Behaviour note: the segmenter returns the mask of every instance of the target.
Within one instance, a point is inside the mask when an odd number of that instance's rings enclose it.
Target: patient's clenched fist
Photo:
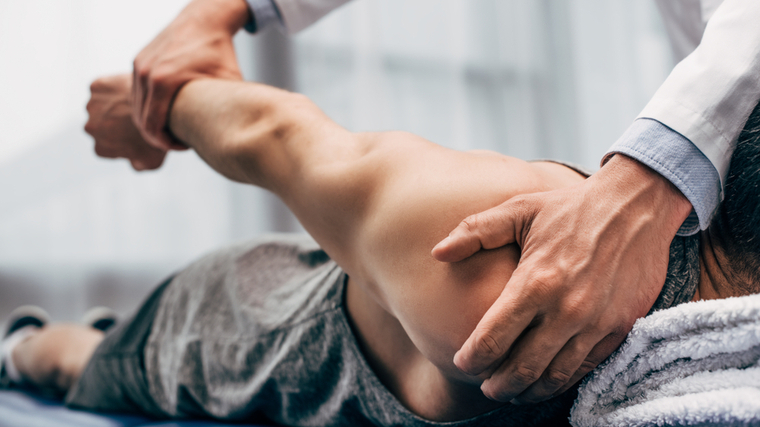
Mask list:
[[[131,92],[132,80],[131,74],[103,77],[96,80],[90,85],[91,97],[87,105],[89,117],[84,130],[95,139],[95,151],[98,156],[109,158],[127,158],[136,170],[149,170],[159,168],[163,162],[166,155],[166,151],[153,147],[144,140],[132,120],[130,96]]]

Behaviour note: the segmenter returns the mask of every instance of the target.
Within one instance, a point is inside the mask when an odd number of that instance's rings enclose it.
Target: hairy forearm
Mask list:
[[[348,133],[336,125],[306,98],[300,95],[259,84],[209,79],[201,79],[189,83],[179,93],[174,103],[170,116],[170,128],[174,135],[193,149],[214,169],[230,179],[267,188],[283,196],[287,186],[304,166],[320,159],[324,155],[319,152],[330,139]]]

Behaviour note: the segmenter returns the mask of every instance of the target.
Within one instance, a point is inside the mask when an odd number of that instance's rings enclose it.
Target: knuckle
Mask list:
[[[155,88],[164,89],[170,89],[174,81],[177,77],[177,70],[173,68],[166,66],[159,66],[151,70],[150,77],[150,81],[154,88],[155,93]]]
[[[581,364],[577,371],[584,374],[589,372],[596,368],[603,360],[599,360],[588,358],[581,363]]]
[[[533,275],[533,281],[541,285],[548,287],[552,287],[560,285],[563,283],[562,273],[553,268],[543,268],[539,267],[537,271]]]
[[[98,78],[91,83],[89,87],[91,93],[94,93],[99,91],[102,89],[103,85],[102,79]]]
[[[601,315],[595,325],[593,332],[597,335],[604,338],[601,339],[611,341],[624,339],[631,330],[636,319],[620,318],[618,315],[612,316]]]
[[[567,323],[574,324],[585,323],[589,316],[589,306],[586,300],[579,298],[572,298],[564,302],[562,307],[559,312],[560,315],[563,321]]]
[[[513,381],[521,385],[526,386],[535,383],[541,376],[541,372],[540,372],[532,366],[522,363],[517,365],[512,373]]]
[[[520,207],[524,207],[529,204],[529,200],[530,200],[528,196],[524,194],[519,194],[509,199],[507,203],[511,207],[516,208]]]
[[[498,341],[489,331],[478,331],[474,338],[474,349],[476,354],[482,357],[499,357],[504,353]]]
[[[163,87],[168,85],[171,75],[168,71],[163,68],[158,68],[151,73],[150,78],[151,84],[155,87]]]
[[[542,269],[532,274],[531,274],[529,279],[530,285],[526,291],[545,302],[544,297],[551,297],[553,293],[556,293],[556,288],[562,285],[562,281],[561,274],[550,269]]]
[[[466,218],[461,222],[460,226],[466,230],[464,231],[471,232],[476,231],[479,227],[481,225],[482,221],[478,215],[471,215]]]
[[[532,203],[532,198],[530,195],[522,194],[511,198],[504,204],[504,208],[515,213],[526,213],[532,211],[533,201]]]
[[[544,374],[542,379],[550,388],[557,389],[561,387],[567,383],[571,378],[573,373],[562,370],[561,369],[549,368]]]
[[[133,68],[135,76],[140,80],[143,81],[148,79],[150,75],[151,70],[149,66],[148,66],[141,60],[139,56],[137,57],[133,63]]]
[[[462,220],[459,227],[467,234],[479,242],[481,247],[485,249],[492,249],[493,247],[500,246],[495,244],[492,234],[489,230],[489,217],[490,213],[486,212],[472,215]]]
[[[601,315],[593,323],[588,325],[587,330],[587,334],[589,335],[589,339],[592,339],[598,342],[604,339],[609,335],[618,335],[618,330],[622,331],[622,327],[617,324],[615,320],[610,320],[606,315]]]

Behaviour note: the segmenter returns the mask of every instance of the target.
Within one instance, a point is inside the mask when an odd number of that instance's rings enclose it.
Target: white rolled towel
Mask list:
[[[637,321],[624,344],[583,382],[571,414],[571,424],[577,427],[606,426],[760,426],[760,295],[688,303],[654,313]]]

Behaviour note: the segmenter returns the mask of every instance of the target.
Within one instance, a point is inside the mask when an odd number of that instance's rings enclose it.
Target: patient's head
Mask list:
[[[729,172],[725,185],[725,197],[708,231],[712,242],[718,251],[722,253],[729,262],[730,267],[725,272],[728,279],[734,288],[733,295],[756,293],[760,292],[760,103],[749,118],[742,132],[731,160]]]

